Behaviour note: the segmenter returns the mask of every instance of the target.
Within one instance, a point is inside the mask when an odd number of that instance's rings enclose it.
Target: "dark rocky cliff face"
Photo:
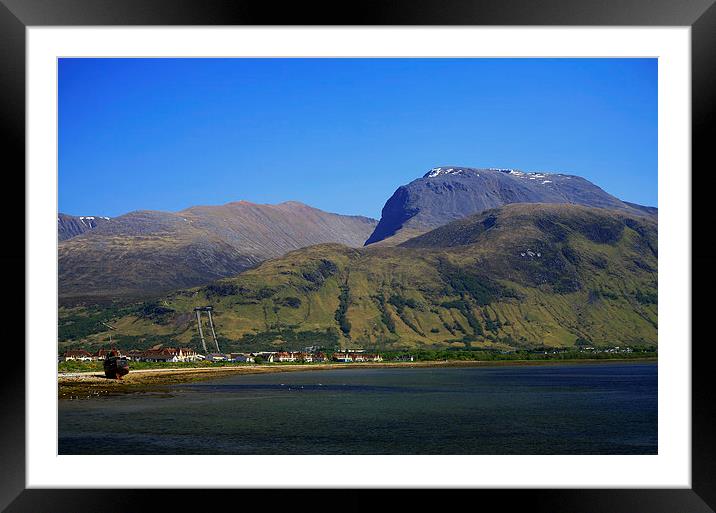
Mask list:
[[[439,167],[431,170],[421,178],[399,188],[385,204],[379,224],[366,242],[367,245],[392,237],[403,230],[426,231],[460,218],[511,203],[564,203],[612,209],[640,215],[655,215],[656,209],[626,203],[611,195],[587,180],[577,176],[552,173],[525,172],[509,169],[480,169],[460,167]]]

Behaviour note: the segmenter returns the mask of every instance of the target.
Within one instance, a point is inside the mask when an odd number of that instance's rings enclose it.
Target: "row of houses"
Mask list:
[[[125,356],[129,359],[135,361],[158,362],[190,362],[202,360],[206,357],[189,348],[162,348],[160,349],[152,349],[144,351],[134,350],[129,350]]]
[[[325,362],[329,361],[328,355],[322,352],[294,352],[281,351],[277,352],[262,352],[257,354],[257,356],[261,356],[266,362],[304,362],[308,363],[315,362]]]
[[[334,361],[339,362],[380,362],[384,360],[381,355],[348,350],[334,353],[330,356],[322,351],[314,352],[264,351],[248,353],[211,353],[205,356],[189,348],[162,348],[158,349],[119,351],[120,355],[132,361],[157,362],[190,362],[202,360],[214,362],[225,361],[247,363],[255,363],[257,359],[264,362],[271,363],[298,362],[305,363]],[[101,349],[95,353],[91,353],[85,350],[67,350],[59,360],[70,361],[91,361],[104,360],[109,353],[110,349]]]
[[[277,352],[265,352],[251,353],[255,357],[260,357],[267,362],[327,362],[332,360],[338,362],[379,362],[383,360],[379,354],[366,354],[362,352],[353,351],[349,351],[333,353],[331,357],[322,352],[308,353],[310,352],[294,352],[281,351]]]
[[[190,348],[164,348],[160,349],[138,350],[123,351],[119,350],[120,355],[132,361],[163,362],[189,362],[203,360],[205,357],[194,350]],[[85,350],[71,350],[67,351],[62,355],[61,360],[68,361],[101,361],[105,359],[112,349],[101,349],[94,353],[91,353]]]
[[[252,363],[258,360],[270,363],[279,362],[324,362],[329,361],[329,357],[325,354],[320,352],[314,353],[299,352],[267,351],[247,353],[232,353],[228,354],[214,353],[206,355],[206,360],[211,361],[227,361]]]
[[[339,362],[377,362],[384,361],[380,354],[370,354],[355,352],[340,352],[333,354],[333,360]]]
[[[586,346],[580,348],[580,352],[609,353],[631,353],[635,350],[629,347],[624,347],[616,346],[609,348],[596,348],[592,346]]]

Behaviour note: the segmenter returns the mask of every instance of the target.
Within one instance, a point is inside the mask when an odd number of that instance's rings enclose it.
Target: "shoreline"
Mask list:
[[[402,362],[374,362],[356,363],[272,364],[212,367],[131,370],[122,380],[107,379],[101,371],[66,373],[58,374],[58,399],[67,400],[146,392],[166,392],[163,388],[171,385],[201,381],[237,374],[264,374],[318,370],[354,369],[369,368],[418,368],[475,367],[549,365],[639,362],[658,362],[658,357],[635,358],[550,360],[500,360],[486,361],[472,360],[468,361],[458,360]]]

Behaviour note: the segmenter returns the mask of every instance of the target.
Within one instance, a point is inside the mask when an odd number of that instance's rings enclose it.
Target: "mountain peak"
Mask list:
[[[72,238],[85,232],[91,230],[104,223],[110,221],[110,217],[104,216],[75,216],[58,212],[57,220],[58,226],[58,240],[61,241]]]
[[[442,166],[433,168],[424,175],[423,174],[423,178],[433,178],[438,176],[462,174],[472,170],[468,168],[459,167],[455,166]]]
[[[279,203],[279,205],[291,206],[298,207],[304,207],[315,208],[309,206],[302,202],[294,200],[289,200]]]
[[[492,173],[498,172],[517,177],[534,177],[538,178],[553,174],[554,173],[536,172],[527,172],[511,168],[499,168],[495,167],[481,168],[474,168],[459,166],[442,166],[433,168],[424,174],[422,178],[432,178],[440,176],[455,175],[468,175],[479,176],[479,172]]]
[[[646,215],[656,215],[649,210],[632,206],[607,193],[596,185],[581,177],[559,173],[531,172],[508,168],[475,168],[460,166],[442,166],[433,168],[420,178],[398,188],[384,206],[381,219],[366,245],[397,236],[399,231],[412,236],[460,218],[511,203],[570,203],[602,208],[613,209]]]
[[[272,208],[284,206],[291,207],[306,207],[313,208],[303,203],[298,201],[292,200],[285,201],[277,203],[259,203],[246,200],[242,200],[232,201],[225,204],[222,206],[233,206],[256,207],[265,207]],[[215,208],[215,205],[204,205],[204,207],[211,208]],[[184,210],[188,210],[195,207],[190,207]]]

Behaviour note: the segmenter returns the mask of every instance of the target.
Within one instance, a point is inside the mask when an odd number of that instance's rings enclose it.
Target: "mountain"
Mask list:
[[[653,216],[567,204],[511,204],[450,223],[397,246],[373,246],[353,248],[337,244],[321,244],[297,250],[234,276],[197,288],[177,291],[143,304],[87,308],[61,308],[59,332],[62,347],[101,345],[108,337],[99,322],[110,322],[118,328],[113,337],[123,347],[148,347],[157,343],[199,345],[193,307],[211,304],[222,350],[234,351],[276,348],[297,349],[312,345],[389,349],[408,348],[490,348],[504,350],[545,346],[571,347],[578,343],[604,346],[657,343],[657,222]]]
[[[58,240],[63,241],[71,238],[93,229],[110,221],[110,217],[98,216],[75,216],[59,213],[57,221],[58,223]]]
[[[651,213],[656,215],[656,209],[623,202],[585,179],[577,176],[551,173],[526,172],[510,169],[480,169],[461,167],[438,167],[431,170],[422,177],[398,188],[385,204],[380,221],[375,230],[367,240],[366,245],[382,242],[396,244],[454,220],[489,209],[512,203],[563,203],[613,209],[635,214]]]
[[[179,212],[137,211],[114,218],[110,222],[100,223],[93,229],[63,241],[58,245],[59,294],[63,302],[154,295],[174,289],[201,285],[222,277],[234,275],[267,259],[280,256],[289,251],[310,245],[333,242],[351,246],[361,246],[378,222],[369,218],[328,213],[297,202],[287,202],[276,205],[262,205],[241,201],[219,206],[195,206]]]

